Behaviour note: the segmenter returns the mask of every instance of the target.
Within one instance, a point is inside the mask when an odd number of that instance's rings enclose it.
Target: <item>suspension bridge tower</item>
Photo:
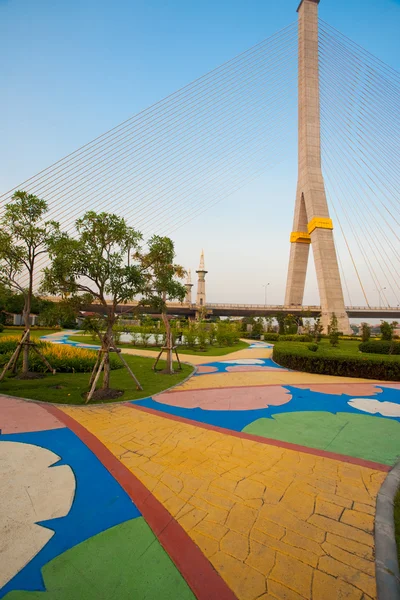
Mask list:
[[[321,164],[319,58],[318,45],[319,34],[318,17],[318,5],[321,0],[303,0],[298,8],[299,22],[299,60],[298,83],[299,106],[298,111],[298,181],[291,246],[285,302],[286,306],[303,305],[303,300],[310,244],[312,245],[321,305],[322,323],[326,332],[333,313],[336,314],[340,331],[351,333],[348,317],[345,308],[343,293],[333,235],[333,225],[329,213]]]

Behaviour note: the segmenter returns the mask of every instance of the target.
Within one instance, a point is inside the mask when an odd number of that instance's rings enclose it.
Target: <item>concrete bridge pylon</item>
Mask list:
[[[318,47],[319,30],[318,17],[318,7],[320,0],[302,0],[298,9],[299,21],[299,50],[298,85],[299,98],[298,117],[298,180],[289,264],[285,302],[286,306],[303,306],[304,292],[310,245],[312,246],[321,304],[322,323],[326,332],[334,312],[338,320],[339,330],[347,334],[351,332],[348,316],[346,312],[342,287],[333,235],[333,225],[330,217],[321,165],[320,108],[319,56]]]

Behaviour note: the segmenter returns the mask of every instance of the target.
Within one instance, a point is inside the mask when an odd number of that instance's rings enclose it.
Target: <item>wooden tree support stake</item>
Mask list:
[[[0,381],[3,379],[8,369],[15,373],[17,363],[22,349],[25,346],[32,348],[39,356],[48,369],[55,375],[56,371],[50,364],[43,354],[40,351],[35,342],[26,341],[27,336],[31,332],[27,329],[18,344],[16,349],[13,353],[10,359],[4,368],[0,376]]]
[[[98,369],[90,390],[87,396],[86,402],[84,403],[88,403],[91,399],[93,395],[96,388],[97,383],[104,366],[106,358],[106,353],[103,351],[104,354],[100,363],[100,365]]]
[[[18,360],[22,350],[23,346],[22,347],[21,345],[17,347],[15,353],[14,351],[13,358],[11,364],[9,364],[9,370],[12,372],[10,373],[14,373],[16,372]]]
[[[52,367],[45,357],[44,356],[40,351],[38,347],[34,344],[31,344],[33,349],[39,356],[42,360],[46,366],[52,373],[54,375],[56,374],[56,370],[52,368]]]
[[[18,359],[19,355],[24,344],[26,338],[29,333],[29,330],[27,330],[22,337],[17,346],[17,347],[11,357],[7,364],[5,366],[0,376],[0,381],[2,381],[7,371],[11,366],[12,364],[14,367],[14,362]]]
[[[152,368],[155,371],[157,371],[157,365],[163,352],[167,351],[167,352],[171,350],[172,352],[175,351],[175,353],[179,367],[179,370],[182,370],[182,366],[179,357],[177,349],[177,346],[173,346],[172,348],[164,347],[162,347],[160,351]]]
[[[141,385],[129,366],[125,359],[122,356],[120,348],[119,350],[114,344],[113,348],[116,353],[121,361],[127,369],[129,373],[134,380],[136,384],[138,390],[142,391],[143,389]]]
[[[102,351],[103,350],[99,350],[97,354],[97,356],[95,364],[91,374],[91,377],[89,383],[89,384],[90,389],[92,385],[96,374],[99,363],[100,358]]]

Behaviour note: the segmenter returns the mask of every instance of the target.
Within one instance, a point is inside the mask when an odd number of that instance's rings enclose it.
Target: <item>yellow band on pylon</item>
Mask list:
[[[290,238],[290,242],[293,243],[300,243],[311,244],[311,240],[310,235],[306,232],[292,232]]]
[[[308,223],[308,233],[310,234],[317,228],[319,228],[333,230],[333,224],[331,219],[329,218],[315,217]]]

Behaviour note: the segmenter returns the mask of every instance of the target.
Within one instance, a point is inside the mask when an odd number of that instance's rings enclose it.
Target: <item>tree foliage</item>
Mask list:
[[[319,317],[315,318],[314,325],[312,333],[315,342],[318,343],[321,339],[323,330],[323,326],[321,322],[321,316],[317,316]]]
[[[169,238],[155,235],[148,241],[148,252],[141,257],[142,262],[145,273],[146,284],[144,290],[142,303],[154,309],[157,313],[161,314],[166,332],[167,362],[166,372],[173,374],[172,352],[173,344],[171,332],[171,328],[167,314],[167,301],[172,301],[177,300],[183,303],[186,293],[186,288],[179,280],[183,278],[185,274],[183,267],[175,263],[175,250],[173,241]]]
[[[394,329],[396,328],[397,324],[397,322],[389,323],[386,321],[382,321],[380,328],[381,330],[381,336],[382,340],[391,341],[393,337],[394,333]]]
[[[364,342],[364,343],[369,341],[371,337],[371,327],[366,323],[362,323],[361,326],[362,338],[362,342]]]
[[[117,306],[133,300],[136,295],[142,293],[145,287],[145,279],[142,265],[139,256],[141,234],[133,228],[128,226],[124,219],[114,214],[89,211],[76,221],[77,238],[73,238],[65,232],[49,246],[51,265],[44,270],[43,290],[53,294],[59,294],[73,302],[79,301],[86,293],[87,300],[95,301],[103,306],[106,322],[105,331],[101,333],[102,350],[105,354],[103,389],[109,389],[110,377],[109,358],[110,348],[114,346],[113,328],[116,318]]]
[[[329,327],[329,335],[330,343],[333,347],[337,347],[339,344],[338,320],[335,313],[333,313],[331,317],[331,319]]]
[[[46,201],[24,191],[16,191],[13,195],[10,203],[6,204],[0,231],[0,282],[10,290],[22,296],[24,301],[22,312],[25,328],[25,342],[23,356],[23,374],[27,375],[29,368],[29,354],[30,328],[29,317],[32,307],[35,267],[38,257],[47,253],[49,246],[59,235],[59,225],[54,221],[43,221],[48,209]]]

